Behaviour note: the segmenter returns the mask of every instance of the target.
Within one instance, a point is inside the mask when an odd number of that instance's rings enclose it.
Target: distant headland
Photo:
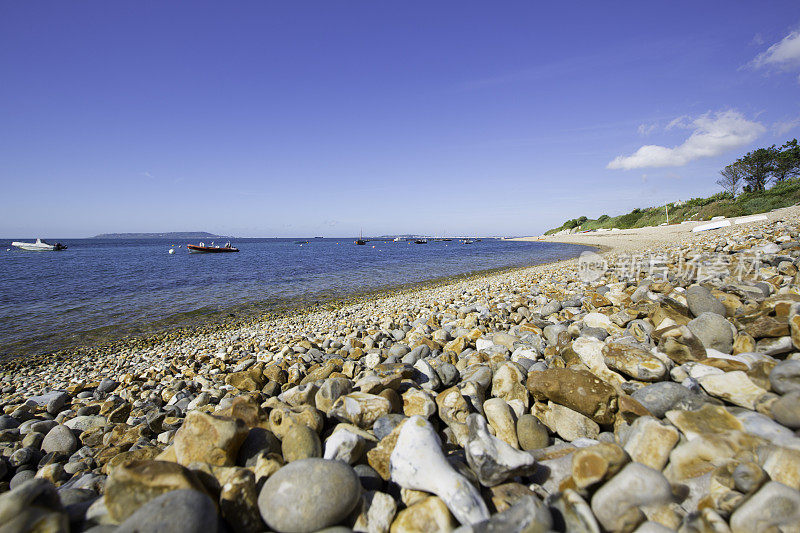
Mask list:
[[[206,232],[165,232],[163,233],[110,233],[100,234],[92,237],[98,239],[134,239],[157,238],[190,239],[217,239],[226,237]]]

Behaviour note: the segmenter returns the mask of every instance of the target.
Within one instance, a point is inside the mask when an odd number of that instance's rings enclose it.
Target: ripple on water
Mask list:
[[[577,256],[585,247],[553,243],[522,242],[487,239],[469,246],[433,241],[424,246],[387,242],[374,247],[353,246],[352,239],[316,239],[301,248],[291,239],[247,239],[235,241],[242,253],[214,255],[189,254],[180,248],[174,256],[167,253],[173,243],[161,240],[110,241],[61,239],[70,249],[57,253],[6,253],[0,259],[4,274],[0,282],[0,354],[56,350],[72,343],[82,343],[215,319],[232,309],[246,305],[252,313],[283,302],[337,296],[490,269],[524,266]]]

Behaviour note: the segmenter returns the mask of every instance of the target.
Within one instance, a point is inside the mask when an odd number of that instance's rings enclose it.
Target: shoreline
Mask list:
[[[369,289],[334,294],[326,292],[309,294],[287,299],[280,299],[243,303],[211,311],[194,323],[179,325],[182,320],[190,321],[189,316],[196,314],[204,308],[168,316],[158,320],[130,326],[134,330],[147,329],[153,327],[153,331],[125,333],[120,337],[104,341],[85,341],[103,330],[117,329],[125,325],[113,325],[77,333],[79,339],[59,349],[24,349],[16,353],[12,351],[0,354],[0,372],[10,365],[14,368],[45,363],[47,358],[62,360],[145,345],[155,345],[161,342],[173,341],[183,336],[204,335],[234,330],[261,322],[334,309],[384,298],[393,294],[408,294],[423,290],[443,288],[456,283],[477,280],[501,274],[573,261],[578,258],[578,254],[570,258],[519,266],[497,267],[419,281],[387,285]],[[609,247],[601,245],[592,245],[577,243],[563,243],[587,247],[602,253]],[[176,325],[161,326],[157,324],[175,322]],[[7,345],[13,348],[18,342]]]
[[[561,235],[548,235],[521,237],[513,238],[508,240],[531,242],[546,242],[605,247],[604,253],[611,252],[641,252],[646,249],[673,245],[689,244],[697,237],[710,234],[723,235],[729,233],[731,229],[747,227],[760,222],[740,224],[735,224],[736,219],[749,219],[749,216],[731,218],[732,225],[726,228],[704,232],[693,233],[692,228],[709,223],[706,221],[689,222],[664,226],[653,226],[601,232],[594,231]],[[763,213],[767,218],[767,223],[772,223],[785,217],[795,217],[800,215],[800,206],[790,206]]]
[[[383,295],[252,322],[239,327],[115,349],[0,370],[0,508],[37,490],[49,495],[47,501],[18,504],[19,516],[74,522],[76,531],[135,527],[139,516],[162,522],[178,516],[206,516],[209,525],[221,521],[233,531],[312,531],[339,524],[349,531],[419,531],[418,523],[437,523],[444,532],[467,524],[481,530],[518,531],[534,523],[549,531],[559,517],[578,516],[587,531],[684,530],[749,531],[798,523],[800,512],[800,209],[767,221],[678,237],[629,237],[606,240],[601,254],[609,266],[589,281],[581,278],[578,257]],[[624,272],[613,266],[632,251],[666,253],[665,270]],[[688,255],[719,267],[710,272],[684,271],[673,255]],[[734,261],[753,256],[759,261],[743,278]],[[198,501],[187,508],[179,503],[190,497]]]

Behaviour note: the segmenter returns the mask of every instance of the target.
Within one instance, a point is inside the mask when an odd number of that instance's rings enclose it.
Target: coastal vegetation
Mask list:
[[[774,145],[749,152],[722,169],[717,183],[724,191],[706,198],[696,198],[645,208],[637,208],[628,213],[616,216],[603,215],[594,220],[584,216],[569,220],[545,233],[552,234],[562,231],[584,231],[615,228],[624,229],[654,226],[666,223],[674,224],[686,221],[708,220],[716,216],[734,217],[762,213],[775,209],[800,203],[800,147],[796,138],[778,147]]]

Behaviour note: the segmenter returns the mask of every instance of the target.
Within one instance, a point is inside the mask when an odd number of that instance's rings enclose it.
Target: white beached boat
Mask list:
[[[756,215],[741,217],[734,220],[734,223],[738,225],[751,223],[763,221],[767,221],[768,217],[762,214],[760,215]]]
[[[59,242],[52,244],[47,243],[37,238],[36,243],[18,242],[12,242],[12,246],[28,251],[58,251],[66,249],[68,247]]]
[[[718,219],[718,220],[701,225],[692,228],[692,232],[697,233],[697,232],[713,230],[731,226],[730,220],[722,220]]]

